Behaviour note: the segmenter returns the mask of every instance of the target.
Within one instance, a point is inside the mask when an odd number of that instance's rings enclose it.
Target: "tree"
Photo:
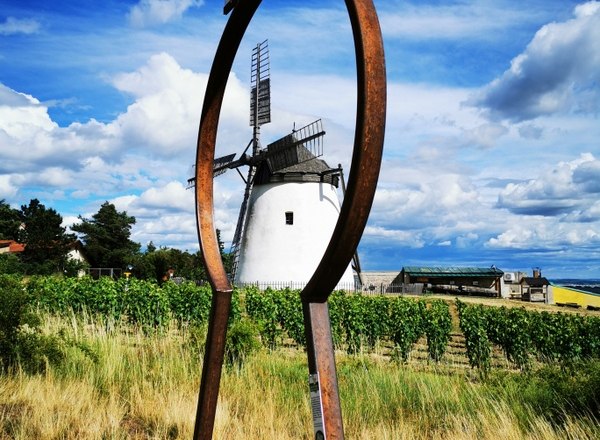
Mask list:
[[[189,280],[206,280],[206,275],[202,261],[200,251],[193,254],[178,249],[162,247],[158,249],[149,247],[144,254],[139,255],[134,262],[134,273],[136,277],[155,280],[160,284],[164,281],[169,279],[169,270],[172,269],[175,277],[182,277]]]
[[[131,264],[135,255],[139,253],[140,245],[130,240],[131,228],[136,222],[135,216],[128,216],[126,212],[118,212],[113,204],[107,201],[101,205],[98,212],[92,216],[92,219],[86,219],[80,216],[81,223],[71,225],[72,230],[81,234],[85,252],[92,267],[124,268],[127,264]]]
[[[231,274],[233,267],[233,253],[226,253],[223,241],[221,239],[221,232],[218,228],[216,231],[217,239],[221,256],[226,273]]]
[[[9,204],[8,205],[3,198],[0,202],[0,239],[11,240],[17,240],[20,226],[21,222],[19,218],[19,211],[11,208]]]
[[[25,249],[21,256],[21,260],[26,266],[27,272],[32,273],[46,274],[54,272],[61,272],[67,260],[70,245],[75,239],[75,235],[66,233],[66,228],[61,226],[63,219],[53,208],[47,208],[36,199],[32,199],[28,205],[22,205],[19,213],[20,227],[17,240],[25,245]]]

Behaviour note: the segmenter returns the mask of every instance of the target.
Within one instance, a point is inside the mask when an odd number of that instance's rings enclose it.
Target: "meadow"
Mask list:
[[[38,346],[48,348],[41,353],[24,345],[10,363],[5,356],[0,381],[0,439],[163,439],[192,438],[205,335],[206,320],[182,318],[181,314],[192,307],[174,307],[184,298],[193,296],[191,286],[184,287],[189,294],[180,296],[170,285],[172,299],[164,303],[165,316],[158,318],[160,300],[153,304],[154,312],[146,314],[137,297],[138,314],[121,300],[132,292],[143,292],[142,286],[122,285],[117,282],[36,281],[16,291],[23,293],[32,310],[21,309],[23,325],[18,329],[18,341],[27,341],[32,334]],[[449,299],[444,306],[431,306],[434,300],[402,299],[419,303],[421,310],[440,309],[428,317],[447,329],[450,315],[449,337],[441,353],[427,339],[436,339],[425,321],[419,324],[422,331],[381,329],[383,335],[372,340],[364,322],[356,327],[364,329],[361,334],[343,324],[353,316],[364,314],[367,303],[394,299],[353,299],[354,295],[340,295],[332,311],[338,348],[336,355],[346,438],[353,439],[566,439],[600,438],[600,366],[595,345],[574,338],[569,358],[559,352],[559,339],[576,335],[555,337],[554,351],[541,355],[533,337],[518,343],[528,349],[512,355],[497,341],[492,329],[470,324],[486,333],[489,346],[489,365],[474,365],[468,352],[468,340],[459,322],[460,308],[479,307]],[[252,292],[238,292],[231,325],[228,362],[222,381],[214,439],[312,438],[311,416],[308,397],[306,355],[293,330],[298,324],[265,323],[266,310],[281,317],[294,311],[295,292],[284,293],[291,303],[272,301],[279,294]],[[575,317],[573,321],[565,314],[572,332],[597,324],[596,317]],[[416,338],[403,356],[401,333]],[[147,297],[159,298],[166,290],[154,286]],[[111,310],[94,294],[107,298],[115,305]],[[70,295],[68,300],[54,302],[62,293]],[[203,316],[206,304],[201,302],[197,317]],[[74,286],[88,299],[77,299]],[[521,321],[537,315],[516,314]],[[546,341],[552,341],[553,335],[546,327]],[[0,324],[7,319],[0,311]],[[43,288],[51,285],[53,294]]]

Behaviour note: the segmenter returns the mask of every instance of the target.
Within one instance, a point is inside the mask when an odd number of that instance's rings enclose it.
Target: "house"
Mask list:
[[[525,301],[536,302],[545,302],[548,294],[548,287],[551,283],[544,277],[540,275],[532,277],[523,277],[520,282],[521,292],[521,299]]]
[[[76,240],[70,243],[68,248],[69,250],[67,254],[67,259],[80,263],[85,266],[89,266],[89,261],[85,255],[82,242],[80,240]],[[78,272],[78,277],[82,277],[86,274],[86,270],[82,268]]]
[[[0,240],[0,254],[9,253],[20,253],[24,251],[25,245],[19,243],[14,240]]]
[[[505,272],[492,266],[488,268],[474,267],[403,267],[400,273],[393,282],[394,285],[404,285],[403,292],[422,293],[429,285],[434,290],[450,292],[455,291],[459,292],[483,294],[496,296],[500,296],[500,280]]]

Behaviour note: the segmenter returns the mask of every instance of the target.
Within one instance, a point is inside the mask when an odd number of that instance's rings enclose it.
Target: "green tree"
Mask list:
[[[47,208],[36,199],[32,199],[28,205],[22,205],[19,214],[19,219],[22,226],[19,231],[18,240],[25,245],[25,249],[20,258],[25,265],[27,273],[47,274],[62,271],[67,260],[70,245],[75,239],[75,235],[66,233],[66,228],[61,225],[63,220],[61,215],[51,208]]]
[[[189,280],[205,280],[206,276],[200,253],[190,254],[189,252],[171,248],[162,247],[158,249],[148,246],[146,252],[138,256],[133,263],[135,276],[144,279],[152,279],[161,283],[168,278],[168,270],[173,269],[175,277],[182,277]]]
[[[89,219],[78,216],[82,223],[74,224],[71,229],[80,234],[84,245],[84,250],[92,267],[105,267],[122,268],[133,261],[135,255],[139,253],[140,245],[130,240],[131,228],[136,221],[135,217],[128,216],[126,212],[118,212],[113,204],[106,202],[101,205],[98,212]]]
[[[217,240],[219,245],[220,252],[226,273],[231,274],[233,263],[233,254],[225,252],[224,248],[224,244],[221,238],[221,231],[218,229],[216,229]]]
[[[9,204],[8,205],[3,198],[0,202],[0,239],[11,240],[17,240],[20,226],[21,222],[19,218],[19,211],[11,208]]]
[[[170,269],[173,269],[175,277],[182,277],[189,280],[200,281],[206,281],[207,277],[203,261],[201,252],[198,251],[192,254],[187,251],[182,251],[178,249],[163,247],[158,248],[150,240],[144,253],[137,256],[133,263],[134,267],[133,271],[136,277],[144,279],[154,279],[161,283],[165,280],[165,277]],[[216,229],[216,234],[223,263],[227,272],[231,273],[232,255],[224,251],[224,244],[221,240],[220,230]]]

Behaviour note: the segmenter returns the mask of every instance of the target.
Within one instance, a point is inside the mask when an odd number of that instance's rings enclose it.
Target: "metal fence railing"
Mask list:
[[[102,276],[108,276],[114,279],[117,279],[121,277],[123,272],[121,268],[87,268],[87,274],[94,279],[98,279]]]
[[[423,285],[415,285],[391,284],[385,283],[360,285],[357,283],[347,282],[337,284],[335,290],[343,290],[348,292],[379,295],[380,294],[400,294],[404,293],[411,294],[419,294],[423,293]],[[288,288],[294,290],[302,290],[308,282],[303,282],[291,281],[287,282],[283,281],[257,281],[250,283],[236,283],[236,287],[240,288],[253,286],[261,290],[265,290],[269,288],[277,290]]]

